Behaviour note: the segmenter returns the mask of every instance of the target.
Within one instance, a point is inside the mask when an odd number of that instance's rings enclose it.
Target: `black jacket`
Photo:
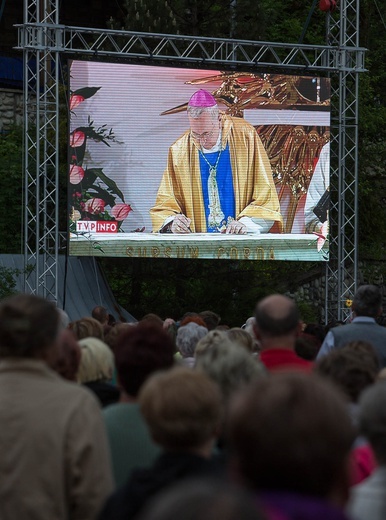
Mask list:
[[[133,519],[140,511],[150,498],[174,484],[180,482],[186,478],[199,476],[216,477],[220,477],[222,473],[222,467],[219,461],[205,458],[188,453],[180,452],[163,452],[156,460],[153,466],[149,468],[134,470],[131,474],[126,484],[110,496],[105,505],[98,520],[126,520]]]

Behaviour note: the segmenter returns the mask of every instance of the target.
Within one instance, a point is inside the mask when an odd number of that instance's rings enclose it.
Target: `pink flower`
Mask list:
[[[85,204],[85,211],[92,214],[98,214],[104,211],[105,205],[105,201],[99,198],[93,198],[88,200]]]
[[[127,204],[123,203],[119,203],[114,206],[113,207],[111,211],[112,216],[118,221],[121,221],[125,219],[132,210],[131,206]]]
[[[80,103],[84,101],[85,99],[83,96],[75,94],[71,94],[69,102],[70,106],[70,110],[72,110],[77,107]]]
[[[70,146],[73,147],[79,147],[83,145],[85,140],[85,133],[79,130],[76,130],[70,134]]]
[[[79,184],[82,180],[85,174],[84,170],[82,167],[75,165],[71,165],[69,175],[70,173],[70,183],[73,184]]]

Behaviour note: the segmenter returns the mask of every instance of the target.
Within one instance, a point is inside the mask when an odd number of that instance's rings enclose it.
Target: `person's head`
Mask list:
[[[256,351],[254,337],[252,337],[250,333],[245,330],[241,328],[236,327],[228,330],[225,332],[230,340],[240,346],[246,349],[247,352],[252,353]]]
[[[375,454],[377,460],[380,465],[386,466],[386,381],[382,380],[371,386],[364,391],[359,401],[359,427],[362,434],[367,438],[371,445]]]
[[[186,325],[179,327],[178,332],[177,330],[176,344],[179,351],[184,358],[190,357],[194,357],[195,348],[199,340],[203,338],[208,332],[207,328],[196,324],[196,323],[191,322]]]
[[[265,369],[254,357],[243,348],[236,344],[225,342],[227,343],[216,343],[196,357],[196,361],[195,368],[204,372],[214,381],[218,384],[221,389],[225,403],[228,403],[230,399],[236,392],[256,379],[265,375]]]
[[[137,325],[135,324],[137,323],[118,323],[113,327],[111,327],[111,328],[105,336],[104,340],[105,342],[111,349],[114,353],[115,346],[118,340],[120,335],[129,328]]]
[[[207,328],[205,321],[197,314],[191,314],[189,315],[184,317],[180,322],[180,327],[184,326],[190,323],[194,323],[203,327],[205,327]]]
[[[110,313],[108,314],[107,325],[109,327],[113,327],[115,326],[117,322],[114,316]]]
[[[209,331],[214,329],[220,324],[221,318],[218,314],[212,311],[208,310],[199,313],[199,316],[204,320],[205,324]]]
[[[295,344],[295,351],[298,356],[306,360],[313,361],[315,360],[321,346],[320,342],[316,336],[302,332],[296,339]]]
[[[142,317],[141,322],[141,323],[145,323],[161,327],[162,329],[163,325],[163,321],[157,314],[151,313],[149,313]]]
[[[61,331],[59,341],[59,355],[56,363],[52,367],[62,378],[72,381],[76,381],[77,374],[79,367],[81,356],[80,346],[71,330],[66,329]]]
[[[203,89],[201,89],[192,95],[188,103],[187,111],[191,130],[191,136],[196,144],[201,147],[210,148],[216,144],[220,131],[220,122],[219,109],[216,100],[210,93]]]
[[[308,323],[304,328],[303,333],[311,335],[318,339],[319,344],[321,345],[324,339],[326,334],[325,331],[325,326],[318,323]]]
[[[112,351],[104,342],[97,338],[93,337],[79,339],[79,344],[81,352],[81,356],[80,363],[77,375],[77,381],[80,383],[85,383],[99,381],[108,381],[112,379],[114,368],[114,357]]]
[[[197,358],[203,353],[211,348],[216,345],[220,345],[231,344],[231,342],[227,335],[226,331],[216,330],[212,330],[201,339],[199,341],[196,346],[195,353],[195,357]]]
[[[95,319],[91,317],[86,317],[79,320],[70,323],[68,327],[74,333],[75,337],[79,340],[90,337],[94,337],[103,340],[104,338],[104,332],[103,327],[101,323]]]
[[[141,387],[149,375],[156,371],[170,368],[174,362],[174,356],[175,350],[173,341],[167,332],[158,326],[140,322],[135,326],[129,327],[119,336],[114,349],[115,358],[119,384],[129,397],[136,398]]]
[[[380,315],[382,311],[382,295],[380,290],[377,286],[373,285],[361,285],[358,289],[354,296],[352,305],[352,309],[353,313],[357,316],[365,316],[374,318]]]
[[[262,348],[272,343],[276,346],[289,346],[294,347],[296,338],[300,332],[301,326],[299,312],[295,302],[289,297],[279,294],[273,294],[263,299],[257,304],[255,314],[255,323],[256,335],[262,344]]]
[[[216,480],[205,478],[186,479],[174,486],[168,487],[166,491],[157,494],[155,498],[150,500],[138,518],[138,520],[167,520],[180,518],[186,520],[211,520],[215,519],[228,520],[265,520],[266,518],[258,504],[256,497],[250,494],[245,490],[230,484],[222,479]]]
[[[244,330],[249,333],[252,338],[253,338],[254,344],[254,351],[258,353],[261,349],[261,345],[256,336],[256,327],[255,322],[256,324],[255,317],[251,315],[241,327]]]
[[[345,344],[343,348],[355,352],[357,356],[361,358],[367,364],[369,364],[374,372],[379,372],[381,368],[381,363],[379,358],[377,352],[372,344],[366,341],[362,340],[355,340],[349,342]]]
[[[109,320],[109,314],[106,308],[102,306],[95,306],[92,311],[91,316],[103,325],[107,324]]]
[[[70,322],[69,316],[68,315],[63,309],[59,308],[56,310],[58,310],[60,317],[60,325],[62,329],[67,329],[68,326]]]
[[[345,399],[336,388],[328,382],[314,375],[291,372],[281,372],[257,380],[235,399],[231,407],[228,432],[232,456],[232,467],[244,484],[254,489],[285,491],[333,499],[341,504],[347,497],[349,481],[349,454],[356,433],[348,413]]]
[[[217,385],[208,378],[205,374],[182,367],[178,367],[152,375],[144,384],[139,395],[139,403],[141,412],[148,426],[153,440],[165,449],[170,450],[210,450],[204,454],[209,455],[214,441],[218,434],[222,416],[222,404],[220,391]]]
[[[34,295],[19,294],[0,301],[0,358],[35,358],[48,360],[51,356],[57,358],[59,354],[58,340],[61,327],[60,320],[60,315],[54,303]]]
[[[350,401],[356,403],[364,389],[375,382],[379,369],[378,361],[372,354],[365,351],[358,351],[347,346],[334,350],[318,361],[315,367],[315,371],[320,375],[327,378],[339,387],[343,391]]]

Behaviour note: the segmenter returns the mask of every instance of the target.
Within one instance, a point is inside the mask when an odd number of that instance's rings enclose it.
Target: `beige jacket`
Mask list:
[[[99,407],[91,392],[75,384],[63,380],[39,360],[11,360],[0,361],[0,520],[94,520],[113,485],[106,436]]]

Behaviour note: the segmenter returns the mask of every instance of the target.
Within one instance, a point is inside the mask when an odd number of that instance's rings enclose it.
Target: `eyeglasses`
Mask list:
[[[201,134],[191,131],[190,133],[192,138],[197,142],[201,143],[201,142],[205,144],[209,138],[210,139],[214,135],[214,131],[213,129],[215,126],[213,123],[212,128],[212,130],[210,131],[204,132]]]

